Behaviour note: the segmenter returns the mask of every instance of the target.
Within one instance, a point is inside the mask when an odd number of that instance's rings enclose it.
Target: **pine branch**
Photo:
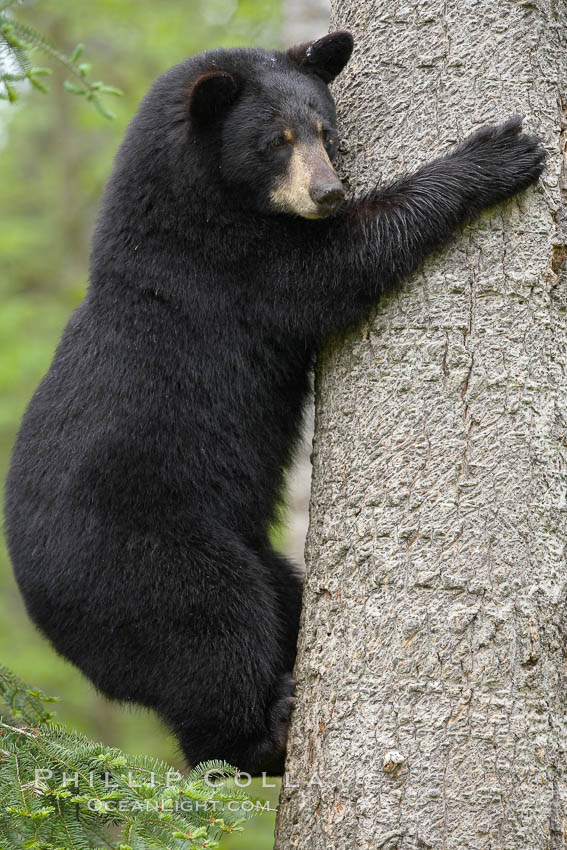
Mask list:
[[[65,88],[72,93],[87,98],[104,117],[111,119],[116,116],[104,105],[101,95],[122,96],[121,90],[105,84],[101,81],[90,81],[89,76],[91,68],[89,64],[79,61],[84,49],[82,44],[77,45],[72,55],[68,56],[32,27],[17,20],[7,14],[8,10],[22,1],[20,0],[0,0],[0,98],[15,103],[19,95],[17,84],[27,80],[40,91],[46,92],[49,90],[41,78],[51,74],[51,69],[44,67],[32,67],[29,58],[31,51],[40,50],[61,65],[74,77],[77,82],[64,81]]]
[[[22,847],[28,850],[90,850],[103,847],[118,850],[214,850],[222,833],[239,829],[253,807],[249,797],[234,785],[235,769],[221,761],[200,764],[185,777],[161,761],[144,756],[133,756],[92,741],[55,723],[43,703],[54,701],[39,691],[30,688],[0,664],[0,849]]]

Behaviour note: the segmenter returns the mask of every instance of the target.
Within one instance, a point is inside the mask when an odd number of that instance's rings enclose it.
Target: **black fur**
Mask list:
[[[302,588],[293,568],[270,546],[269,535],[308,391],[308,373],[318,349],[327,337],[360,321],[377,298],[446,242],[457,227],[484,209],[538,180],[544,156],[535,138],[522,135],[520,119],[481,129],[450,154],[385,187],[344,204],[335,216],[313,221],[273,212],[269,192],[288,167],[290,152],[281,142],[281,132],[289,126],[298,137],[312,137],[321,121],[330,158],[337,146],[334,103],[324,81],[337,75],[349,57],[352,40],[343,33],[287,54],[260,50],[217,50],[191,58],[163,74],[142,102],[117,156],[94,238],[89,291],[65,330],[52,365],[28,407],[15,448],[7,488],[7,531],[13,565],[30,614],[58,651],[80,667],[105,695],[153,707],[177,734],[189,762],[221,757],[245,770],[282,770]]]

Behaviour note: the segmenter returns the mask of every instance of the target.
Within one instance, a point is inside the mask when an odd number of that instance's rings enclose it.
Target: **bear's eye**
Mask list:
[[[324,146],[332,150],[336,147],[336,138],[333,132],[327,129],[323,129],[321,136]]]
[[[336,150],[337,146],[336,141],[336,137],[333,136],[330,131],[324,130],[321,135],[323,144],[331,161],[333,160],[336,154]]]
[[[279,148],[289,144],[288,138],[283,134],[273,138],[270,143],[271,147]]]

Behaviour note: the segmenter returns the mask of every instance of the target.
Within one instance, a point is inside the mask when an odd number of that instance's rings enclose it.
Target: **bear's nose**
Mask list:
[[[310,192],[312,199],[316,203],[326,211],[331,212],[344,200],[345,192],[341,184],[337,182],[313,186]]]

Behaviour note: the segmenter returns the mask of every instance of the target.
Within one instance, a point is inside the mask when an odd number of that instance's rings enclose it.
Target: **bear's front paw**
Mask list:
[[[471,188],[483,204],[489,204],[505,199],[535,183],[543,172],[546,153],[537,137],[522,133],[522,116],[516,116],[502,124],[484,126],[465,140],[455,153],[461,162],[465,160],[468,170],[470,167]]]
[[[272,704],[269,711],[269,726],[271,735],[275,745],[278,750],[285,750],[288,734],[291,712],[295,704],[295,692],[296,682],[291,674],[284,674],[279,681],[278,695]]]

